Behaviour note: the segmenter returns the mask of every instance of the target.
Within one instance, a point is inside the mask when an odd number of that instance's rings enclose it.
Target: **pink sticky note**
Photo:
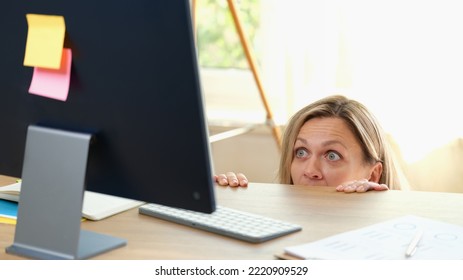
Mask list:
[[[71,49],[64,48],[62,54],[61,64],[60,69],[51,69],[36,67],[34,67],[34,70],[31,84],[29,89],[29,93],[38,95],[49,98],[65,101],[67,100],[69,89],[72,58],[72,53]]]

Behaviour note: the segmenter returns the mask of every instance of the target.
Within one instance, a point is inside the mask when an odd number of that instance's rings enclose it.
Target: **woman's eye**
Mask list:
[[[295,153],[296,157],[301,158],[305,157],[309,154],[308,153],[305,149],[299,148],[297,148]]]
[[[338,153],[331,151],[329,152],[328,152],[326,157],[327,157],[328,160],[332,161],[336,161],[341,159],[340,155]]]

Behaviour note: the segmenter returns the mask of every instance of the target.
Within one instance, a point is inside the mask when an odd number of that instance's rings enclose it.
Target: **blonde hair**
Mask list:
[[[383,166],[383,170],[379,182],[387,185],[391,189],[404,189],[408,188],[408,183],[402,174],[394,155],[383,131],[376,119],[363,104],[340,95],[336,95],[321,99],[299,110],[290,120],[286,127],[283,137],[281,156],[278,175],[280,183],[287,184],[293,184],[290,171],[294,154],[293,151],[295,142],[298,134],[304,123],[311,119],[319,117],[332,117],[339,118],[345,121],[362,147],[365,163],[371,163],[382,162]]]

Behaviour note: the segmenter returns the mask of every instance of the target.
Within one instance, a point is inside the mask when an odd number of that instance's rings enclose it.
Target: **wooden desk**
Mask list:
[[[303,225],[302,231],[259,244],[253,244],[138,214],[138,209],[133,209],[98,222],[88,221],[82,222],[82,228],[127,239],[129,245],[95,257],[95,259],[200,259],[275,259],[274,255],[282,251],[284,247],[314,241],[335,234],[409,214],[417,215],[463,226],[463,194],[402,191],[370,192],[361,194],[349,194],[339,193],[330,187],[313,187],[272,184],[251,183],[248,188],[216,187],[216,193],[219,204]],[[21,259],[17,256],[5,254],[5,248],[13,243],[14,229],[12,225],[0,224],[0,259]],[[0,184],[9,183],[11,179],[0,176]]]

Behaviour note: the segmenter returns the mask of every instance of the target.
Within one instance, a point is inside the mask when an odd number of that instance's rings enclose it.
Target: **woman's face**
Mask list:
[[[371,180],[372,173],[378,164],[372,165],[365,163],[363,153],[360,144],[343,119],[332,117],[328,118],[314,118],[309,120],[301,127],[294,146],[293,153],[293,159],[291,165],[291,175],[294,185],[329,186],[337,186],[343,183],[354,180],[365,179]]]

